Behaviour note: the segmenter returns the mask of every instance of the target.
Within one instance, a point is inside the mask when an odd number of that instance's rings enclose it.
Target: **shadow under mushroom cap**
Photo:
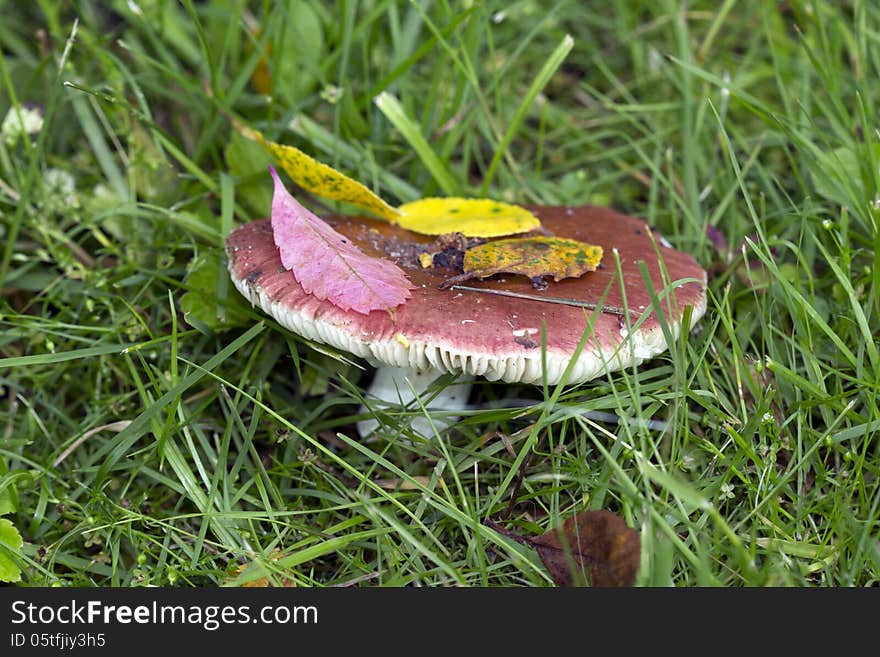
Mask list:
[[[545,291],[536,290],[524,276],[504,275],[469,282],[467,286],[545,297],[567,298],[596,303],[604,299],[604,305],[630,308],[634,331],[628,332],[618,315],[590,310],[581,307],[452,289],[438,290],[439,283],[458,272],[440,267],[422,268],[417,255],[435,240],[380,221],[361,217],[330,217],[324,219],[368,254],[397,261],[415,286],[411,298],[392,313],[376,310],[367,315],[347,311],[305,293],[290,271],[283,269],[268,220],[253,221],[233,229],[227,240],[228,267],[234,284],[244,296],[290,331],[363,357],[373,364],[468,373],[496,381],[542,383],[542,327],[546,327],[546,374],[549,385],[559,383],[582,337],[593,322],[592,331],[565,382],[579,384],[605,372],[637,364],[666,350],[667,344],[638,263],[643,260],[672,333],[677,337],[685,307],[692,306],[691,321],[696,322],[706,311],[706,273],[691,256],[654,242],[646,222],[603,207],[531,206],[549,233],[603,246],[605,252],[603,268],[580,277],[551,282]],[[667,295],[662,272],[665,267],[670,282],[694,279],[674,286]],[[621,291],[612,250],[619,252],[623,286]]]

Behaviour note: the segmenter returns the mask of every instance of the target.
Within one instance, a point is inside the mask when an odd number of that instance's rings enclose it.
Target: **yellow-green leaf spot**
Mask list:
[[[439,235],[459,232],[468,237],[495,237],[525,233],[540,227],[540,220],[525,208],[489,199],[467,199],[450,197],[448,198],[426,198],[405,204],[398,208],[400,214],[396,219],[396,223],[407,230],[428,235]]]
[[[293,181],[302,188],[319,196],[351,204],[384,219],[396,222],[399,212],[364,185],[327,165],[313,158],[296,147],[279,144],[268,140],[259,132],[241,124],[237,126],[242,135],[258,142],[271,154],[276,158],[280,165]]]
[[[520,274],[533,279],[537,277],[552,276],[555,281],[571,277],[578,277],[597,268],[603,256],[603,247],[570,239],[545,237],[516,238],[493,241],[470,248],[465,252],[463,266],[464,274],[473,277],[482,278],[501,273]]]

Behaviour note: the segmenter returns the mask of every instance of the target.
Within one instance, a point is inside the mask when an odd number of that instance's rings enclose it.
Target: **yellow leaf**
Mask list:
[[[322,197],[349,203],[392,222],[397,220],[399,212],[361,183],[323,163],[319,162],[296,147],[280,144],[267,140],[260,132],[236,122],[236,127],[243,136],[258,142],[276,158],[283,169],[297,185],[306,190]]]
[[[269,141],[260,132],[249,127],[230,116],[230,120],[243,137],[256,141],[276,158],[283,169],[300,187],[317,195],[351,204],[413,232],[428,235],[460,233],[467,237],[487,238],[525,233],[540,228],[540,221],[534,214],[522,207],[490,199],[440,198],[425,198],[394,208],[364,185],[327,165],[320,162],[295,147]]]
[[[470,248],[465,252],[463,267],[465,276],[472,278],[483,278],[499,273],[521,274],[533,279],[537,277],[552,276],[555,281],[570,277],[578,277],[597,268],[603,256],[603,247],[563,238],[535,237],[537,238],[516,238],[493,241]]]
[[[450,197],[452,198],[424,198],[398,207],[400,214],[396,219],[396,223],[407,230],[428,235],[438,235],[458,232],[468,237],[494,237],[524,233],[540,227],[540,220],[525,208],[489,199],[469,199]]]

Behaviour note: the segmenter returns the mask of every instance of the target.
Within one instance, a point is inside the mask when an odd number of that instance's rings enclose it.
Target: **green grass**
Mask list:
[[[28,140],[0,146],[0,510],[25,540],[11,555],[22,570],[22,585],[219,585],[264,576],[301,585],[552,586],[535,553],[482,525],[487,518],[525,535],[541,533],[584,508],[613,510],[642,532],[641,585],[866,586],[880,583],[880,116],[880,8],[868,1],[594,3],[569,2],[137,2],[0,2],[0,116],[17,103],[41,108],[45,126]],[[233,225],[266,215],[271,192],[264,154],[229,130],[229,110],[275,139],[294,144],[364,181],[393,203],[450,192],[527,203],[607,205],[643,217],[710,271],[709,310],[699,327],[653,361],[581,386],[554,388],[477,383],[473,410],[435,441],[413,437],[407,422],[421,410],[379,412],[386,429],[362,442],[353,431],[370,368],[294,336],[239,302],[222,269],[222,240]],[[269,97],[252,80],[265,64],[274,87]]]

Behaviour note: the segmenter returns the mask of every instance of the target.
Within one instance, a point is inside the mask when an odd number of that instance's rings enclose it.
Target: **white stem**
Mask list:
[[[384,366],[378,368],[368,391],[370,401],[378,401],[402,407],[407,406],[412,410],[419,412],[419,405],[410,403],[417,396],[421,396],[440,375],[444,374],[439,370]],[[448,411],[465,410],[472,385],[472,377],[461,375],[456,383],[449,385],[439,392],[425,404],[429,412],[439,410]],[[435,437],[435,431],[440,432],[448,426],[458,421],[458,417],[446,415],[436,418],[432,416],[433,429],[430,420],[423,414],[412,418],[411,425],[412,431],[426,438]],[[367,419],[357,423],[358,434],[363,438],[374,432],[379,426],[379,420]],[[364,413],[370,410],[362,406],[359,412]]]

